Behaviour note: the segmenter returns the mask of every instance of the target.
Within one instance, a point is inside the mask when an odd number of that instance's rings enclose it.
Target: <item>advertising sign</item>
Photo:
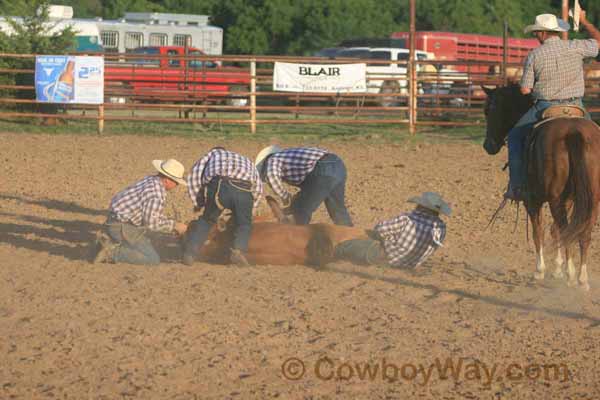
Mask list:
[[[36,57],[35,79],[36,97],[38,101],[54,103],[73,103],[102,104],[104,97],[104,61],[102,57],[77,56],[56,56],[46,55]]]
[[[308,92],[341,93],[355,93],[366,92],[366,64],[362,63],[354,64],[298,64],[292,63],[276,62],[274,67],[273,86],[273,91]]]

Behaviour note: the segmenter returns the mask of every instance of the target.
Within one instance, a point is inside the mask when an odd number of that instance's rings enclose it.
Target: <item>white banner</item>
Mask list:
[[[348,64],[299,64],[293,63],[275,62],[273,78],[273,91],[305,92],[348,93],[366,92],[366,63]]]

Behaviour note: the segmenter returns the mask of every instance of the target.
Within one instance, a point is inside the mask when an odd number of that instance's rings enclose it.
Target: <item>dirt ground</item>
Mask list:
[[[349,208],[356,224],[366,227],[411,208],[404,200],[425,190],[437,190],[453,205],[445,246],[414,272],[337,263],[320,272],[307,267],[256,266],[244,269],[204,264],[188,267],[178,262],[179,252],[173,237],[158,237],[164,262],[157,267],[89,263],[88,245],[103,222],[111,195],[152,171],[150,159],[177,157],[188,168],[213,145],[222,145],[252,157],[265,144],[254,141],[125,136],[111,137],[0,134],[2,173],[0,192],[0,399],[401,399],[405,398],[532,399],[600,399],[600,257],[599,232],[595,232],[589,265],[591,292],[567,288],[565,282],[548,277],[543,283],[531,281],[535,263],[532,240],[527,243],[523,210],[515,232],[515,209],[507,209],[492,230],[483,230],[498,203],[507,178],[502,168],[506,154],[490,157],[475,143],[374,144],[368,140],[320,143],[345,159],[349,172],[347,192]],[[191,204],[180,187],[168,199],[187,220],[192,218]],[[320,209],[314,220],[328,221],[324,210]],[[552,270],[554,254],[548,254],[547,263]]]

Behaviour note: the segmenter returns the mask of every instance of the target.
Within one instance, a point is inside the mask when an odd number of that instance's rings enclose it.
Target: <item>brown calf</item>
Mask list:
[[[294,225],[283,223],[285,217],[276,200],[267,195],[267,201],[274,215],[279,222],[264,222],[257,218],[253,224],[246,258],[252,264],[299,265],[322,266],[333,260],[335,246],[344,241],[352,239],[368,239],[366,231],[360,228],[341,226],[323,223],[318,223],[306,225]],[[233,233],[232,224],[228,223],[223,230],[216,225],[210,233],[208,241],[200,250],[200,257],[208,262],[223,264],[229,263],[230,250],[233,240]]]

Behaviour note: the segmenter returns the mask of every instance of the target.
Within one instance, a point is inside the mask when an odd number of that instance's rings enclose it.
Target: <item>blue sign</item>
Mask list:
[[[66,103],[73,102],[74,98],[74,91],[75,57],[71,56],[37,56],[36,61],[35,77],[36,97],[38,101],[57,103]]]

